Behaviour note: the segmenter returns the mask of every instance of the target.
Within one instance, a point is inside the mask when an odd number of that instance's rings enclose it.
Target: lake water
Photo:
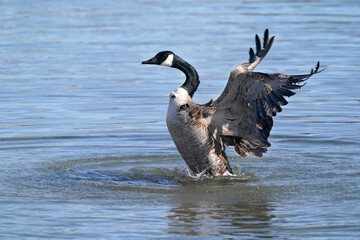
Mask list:
[[[287,239],[358,239],[360,235],[360,35],[360,2],[327,0],[309,1],[156,1],[75,1],[5,0],[0,3],[0,238],[137,239],[185,239],[251,239],[264,238]],[[266,27],[277,38],[268,56],[258,67],[257,71],[293,74],[306,73],[320,60],[326,71],[311,78],[276,118],[270,139],[272,146],[263,158],[238,156],[231,147],[226,150],[237,176],[212,179],[194,179],[187,174],[187,167],[177,151],[167,130],[165,122],[169,92],[181,85],[185,79],[182,73],[173,69],[155,66],[144,66],[139,63],[162,50],[172,50],[196,67],[202,82],[194,97],[195,102],[204,103],[220,95],[232,69],[248,59],[248,47],[254,47],[254,34],[262,35]]]

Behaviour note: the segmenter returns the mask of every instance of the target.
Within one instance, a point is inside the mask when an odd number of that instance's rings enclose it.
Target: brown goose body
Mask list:
[[[213,137],[213,133],[209,131],[212,115],[216,110],[210,107],[202,106],[195,104],[185,89],[179,87],[179,89],[171,93],[167,115],[166,123],[173,140],[179,152],[191,170],[195,173],[204,173],[214,175],[228,175],[233,173],[228,162],[224,151],[218,152]]]
[[[161,52],[151,59],[142,64],[154,64],[167,66],[179,69],[186,75],[186,82],[179,88],[170,94],[166,123],[175,145],[188,166],[195,174],[202,173],[212,175],[232,175],[233,173],[225,153],[226,146],[234,146],[237,153],[242,156],[251,155],[262,156],[270,145],[268,139],[273,123],[273,117],[282,110],[280,106],[288,104],[284,97],[289,97],[295,94],[293,90],[301,88],[303,82],[319,71],[319,64],[308,74],[300,75],[270,74],[251,71],[260,63],[271,48],[274,38],[269,39],[268,30],[266,30],[264,36],[263,48],[256,34],[256,54],[251,48],[249,62],[240,65],[230,73],[228,82],[223,92],[217,100],[201,105],[193,102],[192,97],[200,82],[197,72],[191,65],[170,51]]]

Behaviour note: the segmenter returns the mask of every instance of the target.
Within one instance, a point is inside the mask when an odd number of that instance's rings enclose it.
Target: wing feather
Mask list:
[[[255,38],[256,54],[252,48],[249,49],[249,61],[250,62],[241,64],[239,67],[242,71],[243,72],[253,71],[258,64],[262,61],[267,54],[271,48],[275,38],[274,36],[269,39],[269,31],[267,28],[264,33],[263,42],[262,46],[261,41],[258,35],[255,35]]]
[[[258,156],[262,156],[270,145],[268,138],[273,125],[273,118],[277,113],[282,111],[281,106],[285,106],[289,102],[283,97],[289,97],[295,94],[294,90],[299,89],[305,85],[305,81],[315,74],[324,70],[319,70],[320,65],[319,62],[314,69],[313,68],[309,74],[299,75],[271,74],[256,72],[250,72],[240,73],[234,70],[230,75],[228,83],[223,92],[218,99],[211,103],[211,107],[216,110],[211,117],[211,121],[209,125],[209,131],[214,133],[214,139],[222,144],[235,146],[235,150],[239,155],[244,156],[247,154]],[[264,36],[264,41],[267,37],[268,36]]]

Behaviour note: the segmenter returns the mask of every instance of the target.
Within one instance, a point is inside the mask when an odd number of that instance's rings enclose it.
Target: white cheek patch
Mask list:
[[[161,65],[171,67],[173,63],[174,56],[173,54],[169,54],[165,61],[160,64]]]

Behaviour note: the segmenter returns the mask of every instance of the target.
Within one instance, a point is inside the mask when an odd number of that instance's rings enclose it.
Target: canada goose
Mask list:
[[[234,175],[225,153],[225,146],[234,146],[237,153],[243,157],[248,154],[260,157],[265,153],[270,145],[268,139],[273,123],[273,116],[282,111],[281,106],[289,104],[283,96],[289,97],[295,94],[293,90],[300,88],[306,84],[298,84],[325,69],[319,71],[320,63],[308,74],[300,75],[270,74],[253,71],[266,55],[273,44],[274,36],[269,39],[269,32],[267,28],[264,33],[263,47],[257,34],[255,38],[256,46],[256,53],[250,47],[249,56],[249,62],[241,64],[230,73],[228,82],[224,90],[217,100],[202,105],[194,103],[192,98],[200,82],[195,68],[171,51],[162,51],[152,58],[141,63],[167,66],[181,70],[186,76],[185,83],[175,91],[171,91],[166,121],[168,129],[179,152],[189,167],[195,174],[222,175]]]

